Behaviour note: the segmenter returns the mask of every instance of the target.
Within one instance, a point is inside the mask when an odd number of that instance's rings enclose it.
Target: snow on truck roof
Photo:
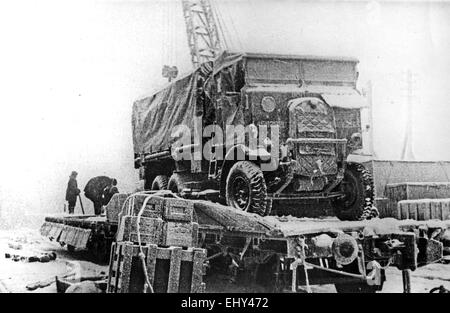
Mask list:
[[[150,97],[165,89],[176,82],[194,74],[196,71],[206,71],[210,70],[216,73],[224,68],[232,65],[244,59],[251,59],[294,60],[317,61],[326,61],[352,63],[356,65],[360,61],[354,57],[332,56],[305,55],[283,54],[252,52],[237,52],[225,50],[218,55],[213,61],[204,63],[192,70],[179,76],[174,80],[156,89],[152,92],[144,95],[135,100],[139,100]]]
[[[354,57],[331,56],[306,55],[302,55],[282,54],[260,53],[249,52],[242,55],[247,58],[251,58],[272,59],[291,59],[306,60],[329,61],[348,62],[359,63],[358,59]]]

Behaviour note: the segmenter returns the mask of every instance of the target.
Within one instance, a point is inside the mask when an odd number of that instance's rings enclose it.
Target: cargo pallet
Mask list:
[[[205,273],[204,265],[204,261],[206,257],[206,250],[197,248],[190,248],[184,249],[180,247],[159,247],[153,244],[142,246],[142,250],[145,257],[145,270],[139,257],[140,249],[139,245],[131,242],[112,243],[111,255],[111,259],[108,282],[107,292],[112,293],[141,293],[149,291],[146,285],[144,270],[147,272],[150,283],[153,287],[154,293],[199,293],[205,291],[205,285],[202,281],[202,277]]]

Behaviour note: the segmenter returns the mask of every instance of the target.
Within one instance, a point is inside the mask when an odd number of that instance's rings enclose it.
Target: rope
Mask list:
[[[240,39],[239,32],[238,32],[236,27],[231,13],[230,14],[226,14],[230,22],[232,29],[234,32],[232,38],[236,38],[236,43],[240,50],[243,50],[243,45],[241,40]],[[227,11],[225,9],[224,14],[224,16]]]
[[[138,241],[139,249],[139,253],[138,255],[141,261],[144,275],[146,283],[146,286],[144,286],[144,293],[146,293],[147,287],[150,291],[150,293],[154,293],[154,290],[147,271],[146,268],[146,263],[145,259],[146,257],[143,251],[141,239],[140,228],[140,220],[146,206],[149,200],[155,196],[154,195],[147,196],[137,216],[136,224]]]
[[[221,35],[223,42],[225,50],[228,49],[229,45],[225,34],[223,25],[222,24],[221,17],[220,17],[214,1],[212,0],[210,2],[210,3],[213,15],[217,23],[217,27]]]

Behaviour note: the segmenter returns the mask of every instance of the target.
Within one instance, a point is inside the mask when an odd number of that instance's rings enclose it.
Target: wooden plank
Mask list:
[[[431,219],[441,219],[441,208],[440,203],[438,203],[434,202],[436,203],[431,203],[430,208],[430,214]]]
[[[68,231],[69,226],[64,225],[62,228],[62,230],[60,236],[58,240],[58,242],[65,243],[66,243],[66,239]]]
[[[181,247],[170,247],[169,249],[171,254],[170,261],[170,267],[168,281],[168,287],[167,292],[170,293],[177,293],[179,288],[180,273],[181,261],[181,255],[182,251]]]
[[[408,214],[410,219],[418,220],[418,218],[417,205],[415,204],[410,203],[408,206]]]
[[[203,271],[203,264],[206,258],[206,253],[204,249],[194,249],[193,252],[193,261],[192,272],[191,289],[191,293],[197,293],[202,292],[204,291],[202,287]]]
[[[115,268],[115,275],[114,280],[115,292],[120,292],[120,284],[121,280],[120,280],[122,268],[123,258],[123,245],[121,245],[117,244],[116,249],[116,260],[117,264]]]
[[[79,248],[80,247],[81,247],[83,235],[84,235],[84,229],[76,228],[75,228],[73,236],[71,239],[72,245]]]
[[[132,262],[133,250],[133,245],[129,243],[122,243],[122,251],[123,259],[121,263],[120,280],[121,280],[120,285],[120,292],[123,293],[127,293],[129,292],[130,282],[131,270]]]
[[[198,223],[192,223],[192,247],[197,247],[198,245],[198,233],[199,227]]]
[[[441,206],[442,214],[442,220],[450,220],[450,200],[448,201],[446,201],[442,202]]]
[[[47,237],[48,231],[48,222],[45,222],[41,225],[40,230],[40,235],[45,237],[46,235]]]
[[[110,292],[115,292],[115,286],[114,281],[117,276],[117,264],[115,260],[117,244],[112,242],[110,254],[110,259],[108,275],[107,286],[107,291]]]
[[[68,226],[70,227],[67,230],[66,239],[66,243],[67,243],[74,246],[76,245],[76,237],[78,228]]]
[[[416,204],[418,213],[417,219],[422,221],[429,220],[431,215],[430,214],[430,203],[426,202],[420,202]]]
[[[49,236],[57,241],[58,241],[64,225],[57,224],[53,224]]]
[[[405,213],[405,209],[407,212],[408,205],[407,203],[399,202],[396,207],[397,207],[397,218],[401,220],[406,218],[407,213]]]
[[[157,252],[158,248],[157,245],[151,244],[147,246],[146,263],[147,271],[150,283],[153,287],[155,272],[156,262],[157,256]]]
[[[91,235],[91,232],[93,232],[89,229],[85,229],[87,230],[82,230],[82,235],[80,240],[78,241],[78,245],[75,247],[82,248],[86,247]]]

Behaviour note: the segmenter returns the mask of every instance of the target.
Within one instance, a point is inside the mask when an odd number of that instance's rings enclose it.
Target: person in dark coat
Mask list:
[[[80,193],[80,191],[78,188],[76,179],[78,174],[76,171],[72,171],[71,176],[70,174],[69,180],[66,191],[66,196],[65,198],[67,202],[68,200],[68,208],[69,214],[73,214],[76,203],[77,197]]]
[[[119,193],[119,191],[117,187],[117,180],[113,178],[111,181],[111,185],[106,187],[105,188],[103,192],[103,205],[105,205],[105,206],[109,203],[111,199],[114,194]]]
[[[111,186],[112,182],[112,179],[106,176],[96,176],[98,177],[91,178],[86,185],[84,191],[85,196],[93,202],[95,215],[100,215],[102,208],[104,200],[103,199],[103,195],[105,188]]]

